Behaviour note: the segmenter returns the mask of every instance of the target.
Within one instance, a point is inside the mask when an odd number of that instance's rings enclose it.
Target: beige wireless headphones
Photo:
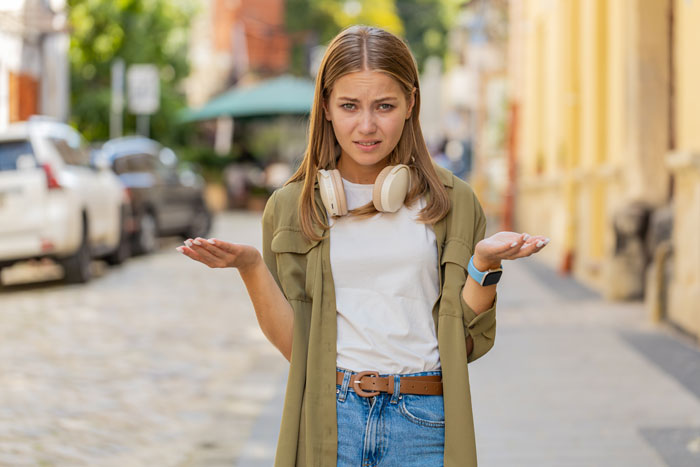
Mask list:
[[[395,166],[386,166],[378,175],[374,184],[372,201],[375,207],[379,212],[397,212],[403,204],[410,187],[410,170],[408,166],[400,164]],[[317,176],[322,200],[328,212],[333,216],[345,216],[348,212],[346,199],[342,181],[339,171],[319,169]]]

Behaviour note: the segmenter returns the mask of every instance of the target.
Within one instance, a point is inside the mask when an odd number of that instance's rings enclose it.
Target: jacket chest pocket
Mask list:
[[[274,234],[271,244],[271,250],[276,254],[277,274],[287,300],[310,300],[313,290],[313,282],[314,276],[313,271],[308,271],[307,266],[312,268],[315,264],[313,252],[319,241],[309,241],[300,231],[288,230],[281,230]]]

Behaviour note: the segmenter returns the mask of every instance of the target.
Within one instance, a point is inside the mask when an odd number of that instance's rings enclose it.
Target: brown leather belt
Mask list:
[[[355,393],[362,397],[370,397],[375,396],[382,392],[393,394],[394,390],[394,376],[380,377],[378,372],[374,371],[363,371],[356,374],[351,375],[349,387],[353,389]],[[405,394],[428,395],[443,395],[442,378],[440,375],[431,375],[429,376],[409,376],[400,378],[400,393]],[[337,371],[336,383],[342,385],[345,373],[341,371]]]

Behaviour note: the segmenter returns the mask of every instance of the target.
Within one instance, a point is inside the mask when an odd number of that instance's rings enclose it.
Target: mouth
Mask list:
[[[366,150],[373,149],[377,147],[378,147],[381,142],[381,140],[366,140],[364,141],[354,141],[354,144],[358,146],[361,149]]]

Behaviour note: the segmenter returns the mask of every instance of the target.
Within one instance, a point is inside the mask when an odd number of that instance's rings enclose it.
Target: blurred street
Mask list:
[[[134,258],[118,268],[110,268],[88,285],[66,286],[59,282],[10,285],[0,293],[0,426],[0,466],[200,466],[231,465],[245,443],[252,424],[269,398],[277,391],[273,384],[286,373],[287,363],[263,337],[238,273],[232,270],[211,270],[182,256],[173,248],[181,243],[176,238],[166,239],[156,254]],[[259,244],[260,215],[240,213],[218,217],[212,235],[246,243]]]
[[[177,254],[178,239],[165,239],[158,253],[136,258],[80,287],[48,282],[9,286],[0,295],[0,337],[3,343],[0,361],[0,466],[110,466],[247,467],[272,465],[288,364],[261,335],[243,285],[235,271],[210,270]],[[532,260],[507,263],[499,297],[499,322],[497,344],[487,356],[471,365],[471,381],[480,466],[516,466],[676,467],[700,465],[700,353],[675,332],[648,323],[642,303],[607,303],[587,289]],[[216,218],[213,236],[259,245],[260,214],[228,213]]]

